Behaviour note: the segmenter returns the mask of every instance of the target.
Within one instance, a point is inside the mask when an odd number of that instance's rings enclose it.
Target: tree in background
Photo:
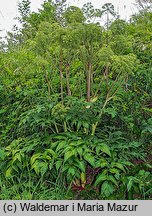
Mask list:
[[[18,9],[20,16],[21,17],[18,17],[19,22],[21,23],[23,27],[26,27],[27,21],[27,19],[30,13],[30,4],[31,4],[30,0],[22,0],[22,1],[18,3]]]
[[[136,3],[139,8],[143,10],[148,11],[146,10],[151,11],[152,9],[152,1],[150,0],[136,0]]]

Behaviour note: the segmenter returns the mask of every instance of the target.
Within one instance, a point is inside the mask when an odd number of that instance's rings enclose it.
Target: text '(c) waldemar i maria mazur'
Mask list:
[[[137,209],[138,205],[132,205],[130,204],[126,205],[118,204],[114,202],[115,203],[108,203],[105,205],[97,203],[95,204],[80,203],[79,202],[77,203],[72,203],[72,205],[56,204],[50,204],[40,203],[42,204],[36,203],[35,204],[29,203],[20,203],[21,212],[22,211],[29,211],[27,212],[34,211],[49,211],[58,212],[56,211],[66,212],[70,210],[75,211],[90,211],[94,212],[103,211],[135,211],[133,212],[137,211]]]

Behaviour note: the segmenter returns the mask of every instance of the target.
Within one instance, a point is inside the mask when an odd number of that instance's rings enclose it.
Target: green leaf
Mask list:
[[[99,158],[96,162],[96,168],[100,167],[104,167],[108,165],[108,163],[104,157],[100,156],[99,157]]]
[[[94,167],[95,167],[95,159],[93,155],[92,157],[92,155],[87,153],[87,154],[84,155],[84,159],[90,164]]]
[[[68,138],[66,136],[62,135],[56,135],[53,137],[59,140],[66,140]]]
[[[7,179],[8,178],[12,176],[12,167],[9,167],[6,171],[5,175]]]
[[[100,167],[101,168],[107,167],[108,163],[106,162],[101,162]]]
[[[34,154],[31,158],[31,165],[34,164],[34,163],[39,157],[40,159],[42,155],[41,154],[41,153],[38,153]]]
[[[44,162],[39,162],[41,161],[36,160],[33,164],[31,168],[35,170],[36,174],[42,173],[40,174],[44,175],[48,169],[48,163]]]
[[[56,153],[51,149],[47,149],[46,148],[45,153],[49,153],[50,154],[54,157],[56,157]]]
[[[39,174],[39,170],[40,172],[39,167],[39,163],[40,162],[36,161],[32,164],[31,169],[35,169],[33,170],[37,173],[35,174]]]
[[[113,109],[115,108],[106,108],[104,111],[104,112],[109,114],[109,116],[110,114],[113,119],[117,114],[117,111],[115,110]]]
[[[69,151],[67,151],[64,156],[64,162],[65,162],[71,157],[75,155],[75,151],[73,150]]]
[[[68,170],[68,174],[71,174],[73,176],[76,174],[75,169],[72,167],[71,166]]]
[[[4,150],[0,149],[0,159],[3,160],[5,159],[6,154]]]
[[[116,167],[125,172],[125,170],[122,164],[121,164],[117,162],[113,162],[110,164],[114,167]]]
[[[108,178],[108,180],[115,184],[117,187],[118,185],[118,184],[115,178],[111,175],[109,175]]]
[[[86,170],[86,166],[84,162],[85,161],[80,160],[82,161],[79,160],[76,160],[76,165],[84,174]]]
[[[62,141],[57,145],[57,146],[56,150],[57,152],[65,147],[66,143],[66,140]]]
[[[110,182],[106,181],[102,184],[101,189],[101,194],[103,194],[107,197],[108,197],[113,194],[114,188],[112,184]]]
[[[16,163],[13,167],[12,165],[12,170],[15,170],[18,174],[19,170],[19,166],[17,166]]]
[[[68,164],[64,165],[64,166],[62,170],[62,172],[68,171],[66,170],[70,168],[70,166],[71,165]]]
[[[147,126],[142,132],[142,133],[149,132],[151,135],[152,133],[152,126]]]
[[[22,153],[18,152],[13,156],[13,161],[12,159],[13,164],[16,160],[19,160],[21,163],[21,154]]]
[[[81,147],[79,147],[75,150],[77,150],[77,152],[81,157],[83,153],[83,148]]]
[[[2,114],[6,112],[6,109],[0,109],[0,114]]]
[[[124,165],[130,166],[134,166],[134,164],[128,161],[123,162]]]
[[[98,147],[99,145],[100,147],[100,151],[104,152],[105,153],[110,156],[111,156],[111,154],[109,146],[103,143],[99,143]]]
[[[115,168],[111,168],[110,170],[109,168],[109,172],[115,174],[119,174],[119,170]]]
[[[60,160],[56,162],[55,166],[57,170],[57,171],[61,168],[62,164],[62,161]]]
[[[54,166],[54,159],[52,159],[49,164],[49,170],[53,170],[52,169]]]
[[[58,144],[59,146],[60,141],[56,141],[56,142],[51,143],[51,147],[52,149],[57,148]]]
[[[101,150],[99,144],[96,148],[96,153],[99,154]]]
[[[106,180],[107,180],[108,176],[104,174],[99,174],[96,179],[95,184],[94,182],[95,186],[96,186],[102,182]]]
[[[130,178],[128,183],[127,186],[127,190],[130,191],[133,185],[133,178]]]
[[[78,132],[82,124],[80,121],[78,121],[77,126],[77,132]]]
[[[69,146],[70,145],[71,146],[75,146],[76,147],[82,144],[84,144],[84,141],[82,140],[78,140],[70,142]]]
[[[41,165],[40,171],[41,175],[44,175],[48,169],[48,164],[45,162],[41,162],[41,163],[40,167]]]
[[[82,123],[84,128],[88,129],[89,128],[89,124],[86,122],[84,122]]]

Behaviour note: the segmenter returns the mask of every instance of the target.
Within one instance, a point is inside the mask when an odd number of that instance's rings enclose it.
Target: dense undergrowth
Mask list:
[[[152,189],[152,145],[151,141],[152,135],[152,105],[151,100],[152,80],[152,13],[147,11],[141,11],[138,15],[134,15],[129,23],[119,19],[107,24],[106,29],[97,24],[87,22],[90,18],[103,16],[101,10],[94,10],[90,4],[84,6],[82,10],[76,7],[67,7],[62,3],[45,2],[42,9],[37,13],[29,13],[28,1],[22,1],[18,8],[21,14],[20,22],[24,25],[22,30],[17,30],[9,35],[7,45],[1,44],[0,63],[0,188],[0,199],[151,199]]]

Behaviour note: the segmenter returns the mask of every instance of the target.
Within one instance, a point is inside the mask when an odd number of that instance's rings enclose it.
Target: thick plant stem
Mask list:
[[[61,47],[60,54],[60,89],[61,93],[60,91],[61,95],[61,101],[63,105],[63,69],[62,68],[63,64],[62,53],[62,49]]]
[[[63,122],[64,126],[64,132],[67,132],[67,126],[66,121]]]
[[[106,89],[108,93],[109,88],[108,90],[109,86],[108,88],[108,65],[106,65],[105,72],[104,72],[106,83]]]
[[[107,11],[107,32],[106,39],[107,47],[109,44],[109,33],[108,35],[109,27],[109,11]]]
[[[86,97],[87,102],[90,102],[91,94],[91,76],[92,66],[90,62],[88,64],[87,77],[87,82],[86,83],[87,87],[86,85],[87,93],[87,99]]]
[[[69,79],[69,63],[67,63],[66,66],[66,77],[67,91],[67,95],[70,96],[71,96],[70,84]]]
[[[46,79],[48,90],[48,96],[52,95],[51,94],[51,86],[50,81],[48,77],[48,74],[46,72]]]
[[[56,122],[54,122],[55,129],[57,134],[59,133],[59,132]]]
[[[100,113],[99,114],[98,116],[100,119],[103,113],[103,109],[104,110],[108,102],[113,98],[117,91],[119,87],[118,85],[112,94],[111,93],[111,92],[115,85],[119,76],[119,74],[118,74],[115,80],[111,86],[107,88],[109,89],[106,90],[108,90],[105,102],[102,108],[101,109]],[[99,122],[100,121],[96,121],[95,124],[92,124],[92,131],[91,135],[94,135]],[[107,83],[108,85],[108,82]]]
[[[108,94],[105,102],[98,116],[100,119],[102,115],[103,114],[103,110],[104,110],[107,104],[113,97],[109,97]],[[92,125],[92,131],[91,135],[95,135],[95,132],[98,125],[99,121],[96,121],[95,124]]]

